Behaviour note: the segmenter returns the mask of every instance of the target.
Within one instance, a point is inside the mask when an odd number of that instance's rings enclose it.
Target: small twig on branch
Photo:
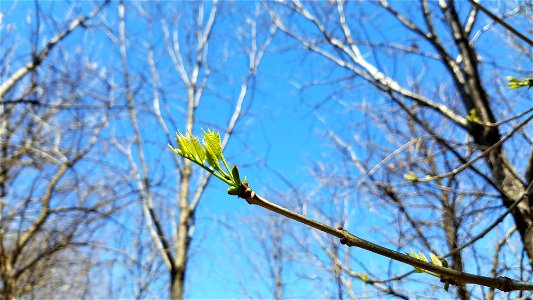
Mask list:
[[[499,147],[506,141],[510,138],[523,127],[529,123],[533,118],[533,114],[526,119],[526,120],[522,122],[512,130],[505,136],[482,152],[482,153],[473,159],[470,160],[462,165],[451,171],[446,173],[433,176],[427,176],[424,178],[417,178],[417,182],[426,182],[444,178],[454,176],[471,166],[475,162],[480,159],[488,155],[490,152]]]
[[[468,242],[454,249],[447,254],[441,258],[448,257],[460,251],[474,243],[485,236],[487,234],[503,220],[509,214],[517,207],[520,202],[526,199],[529,199],[533,193],[533,182],[531,182],[524,192],[521,197],[517,200],[499,217],[490,225],[484,230],[477,235]]]
[[[341,228],[334,228],[330,226],[319,222],[280,206],[269,201],[256,194],[245,182],[241,187],[241,191],[238,196],[244,199],[251,205],[257,205],[279,214],[336,237],[340,238],[341,243],[350,246],[355,246],[409,265],[414,267],[432,272],[441,276],[442,280],[446,280],[456,284],[476,284],[494,288],[506,292],[517,290],[533,290],[533,283],[517,281],[511,279],[507,277],[501,277],[493,278],[461,272],[448,268],[438,266],[410,256],[381,246],[360,238]]]
[[[531,46],[533,46],[533,41],[508,24],[499,17],[495,15],[487,9],[478,3],[478,0],[468,0],[472,5],[476,7],[482,11],[493,20],[497,23],[501,25],[506,29],[525,42]]]

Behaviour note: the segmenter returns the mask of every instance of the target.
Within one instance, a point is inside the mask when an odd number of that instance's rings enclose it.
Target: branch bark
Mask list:
[[[456,284],[475,284],[494,288],[506,292],[517,290],[528,290],[533,291],[533,283],[527,282],[516,281],[506,277],[493,278],[462,272],[428,263],[405,254],[389,249],[356,236],[342,228],[335,228],[304,216],[269,201],[255,193],[250,187],[244,185],[240,187],[242,191],[238,196],[244,199],[251,205],[257,205],[276,213],[321,231],[335,237],[339,238],[341,243],[350,247],[352,246],[364,249],[382,256],[440,275],[443,280],[449,280]]]

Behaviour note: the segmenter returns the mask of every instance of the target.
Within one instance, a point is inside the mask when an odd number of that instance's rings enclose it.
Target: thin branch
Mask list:
[[[493,276],[496,276],[499,264],[499,258],[500,252],[503,247],[508,241],[512,235],[516,230],[516,225],[515,225],[506,233],[503,239],[499,242],[497,244],[494,251],[494,254],[492,266],[492,272],[491,272]],[[490,288],[488,297],[485,299],[494,299],[494,288]]]
[[[527,199],[533,195],[533,181],[524,192],[522,196],[517,200],[498,218],[494,222],[481,232],[470,240],[470,241],[454,249],[447,254],[442,256],[442,258],[450,256],[460,251],[469,246],[477,241],[482,238],[500,223],[504,220],[503,219],[517,207],[519,203],[525,199]]]
[[[409,213],[395,191],[389,186],[377,184],[378,187],[383,190],[383,193],[394,202],[405,217],[411,226],[417,233],[423,244],[427,248],[432,252],[436,252],[431,245],[431,244],[423,233],[420,227],[416,225],[415,221]],[[376,181],[373,174],[380,164],[386,162],[382,161],[378,165],[368,172],[364,168],[359,161],[352,147],[350,146],[343,140],[332,132],[328,130],[328,133],[337,144],[350,154],[350,158],[364,176],[364,177],[355,188],[357,188],[368,178],[374,181]],[[421,139],[412,139],[412,140],[395,151],[384,160],[386,160],[399,153],[406,147],[412,144],[413,141],[417,143]]]
[[[533,291],[533,283],[527,282],[516,281],[506,277],[493,278],[461,272],[449,268],[441,267],[393,250],[384,247],[360,238],[341,228],[334,228],[300,214],[268,201],[255,193],[251,188],[243,185],[241,194],[238,196],[244,198],[250,205],[257,205],[296,221],[319,230],[333,236],[340,238],[340,242],[348,246],[355,246],[409,265],[438,274],[443,278],[451,280],[455,283],[466,284],[475,284],[495,288],[505,292],[517,290],[529,290]]]
[[[241,86],[240,92],[235,105],[233,113],[226,127],[225,134],[221,143],[222,149],[223,151],[226,147],[238,121],[242,115],[242,106],[247,95],[249,83],[255,76],[264,54],[272,41],[278,27],[272,26],[269,35],[265,41],[259,49],[257,49],[255,23],[252,26],[252,50],[249,56],[249,61],[248,72]],[[194,211],[199,202],[200,199],[210,178],[211,173],[206,173],[198,185],[194,194],[189,208]]]
[[[141,135],[134,104],[133,94],[131,90],[130,77],[127,60],[125,24],[125,4],[121,1],[118,7],[119,23],[119,45],[123,71],[124,75],[126,99],[128,104],[128,110],[134,132],[134,142],[136,146],[141,167],[141,171],[139,172],[137,165],[132,155],[131,150],[126,152],[131,163],[134,168],[134,174],[138,187],[141,192],[141,197],[144,215],[147,220],[147,226],[150,233],[159,250],[167,268],[170,270],[175,270],[174,258],[171,251],[169,242],[165,236],[162,226],[155,212],[153,204],[153,198],[150,186],[149,176],[143,149],[143,142]]]
[[[334,261],[335,265],[337,266],[347,273],[350,277],[356,278],[360,280],[364,283],[372,286],[378,290],[401,299],[409,299],[408,296],[397,291],[389,286],[385,285],[382,281],[378,280],[374,280],[368,277],[367,273],[361,273],[355,272],[345,267],[338,257],[334,255],[335,253],[328,249],[325,250],[330,259]]]
[[[495,15],[487,9],[478,3],[478,1],[474,0],[468,0],[472,5],[476,7],[482,11],[493,20],[497,23],[501,25],[506,29],[525,42],[531,46],[533,46],[533,41],[508,24],[499,17]]]
[[[61,32],[48,41],[44,48],[27,63],[16,71],[6,80],[0,85],[0,100],[3,100],[3,96],[13,88],[15,84],[31,71],[35,70],[44,60],[49,55],[50,51],[66,37],[77,28],[82,25],[88,20],[92,18],[99,13],[102,8],[107,5],[110,1],[106,0],[103,4],[99,6],[88,15],[76,18],[75,20],[71,22],[67,29]]]
[[[466,33],[468,37],[472,31],[472,30],[477,19],[478,11],[479,11],[478,7],[474,6],[473,6],[469,13],[469,14],[464,27],[465,33]]]
[[[426,176],[428,177],[418,179],[417,181],[422,182],[426,182],[447,177],[451,177],[456,175],[469,167],[476,161],[486,156],[495,149],[501,146],[502,144],[523,127],[529,123],[533,118],[533,114],[524,121],[514,128],[505,136],[497,142],[492,145],[475,158],[470,160],[459,167],[449,172],[443,174],[432,176]]]
[[[331,53],[306,40],[297,34],[288,29],[287,27],[273,11],[269,8],[272,18],[278,28],[285,33],[299,42],[305,47],[310,50],[325,57],[341,67],[350,70],[379,89],[385,92],[395,92],[417,103],[422,106],[430,108],[458,125],[462,128],[467,128],[467,123],[466,119],[456,113],[448,107],[441,103],[439,103],[427,98],[422,95],[402,87],[398,82],[383,73],[367,61],[359,54],[355,44],[348,46],[341,41],[332,37],[332,34],[326,30],[324,25],[317,19],[298,1],[294,1],[295,7],[288,7],[299,13],[315,26],[326,39],[329,44],[348,55],[355,65],[337,57]]]

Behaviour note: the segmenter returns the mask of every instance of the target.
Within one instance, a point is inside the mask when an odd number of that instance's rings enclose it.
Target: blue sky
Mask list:
[[[229,163],[239,165],[241,174],[246,176],[256,191],[277,203],[277,193],[289,192],[289,187],[271,169],[276,170],[302,191],[312,190],[317,184],[310,172],[320,162],[332,165],[332,172],[348,172],[356,178],[360,175],[354,170],[343,170],[339,161],[342,156],[332,145],[325,130],[330,129],[347,139],[366,130],[385,146],[389,146],[381,132],[371,126],[362,129],[367,121],[353,107],[362,102],[375,107],[388,107],[383,97],[359,79],[353,79],[301,89],[314,80],[330,80],[346,77],[347,72],[328,63],[315,55],[307,55],[292,41],[279,32],[263,61],[245,102],[246,113],[238,124],[236,133],[225,152]],[[249,289],[251,297],[271,297],[268,284],[250,268],[250,261],[245,252],[259,251],[260,247],[252,237],[250,222],[260,228],[262,219],[270,213],[258,207],[251,207],[245,201],[226,194],[226,186],[213,179],[196,213],[196,230],[191,248],[191,259],[187,275],[186,296],[192,298],[242,298],[249,296],[242,291]],[[195,133],[208,126],[222,127],[231,115],[226,102],[232,103],[237,96],[245,71],[246,62],[234,26],[244,20],[244,15],[222,15],[216,26],[209,57],[220,69],[216,70],[199,107]],[[168,102],[176,101],[168,116],[176,119],[178,126],[169,130],[183,130],[182,113],[179,102],[184,93],[165,51],[160,25],[155,26],[151,35],[148,25],[140,20],[134,4],[127,1],[127,31],[131,32],[129,50],[129,68],[136,74],[146,70],[146,50],[139,41],[146,40],[154,41],[161,80]],[[330,294],[334,287],[326,273],[310,263],[301,261],[311,259],[301,253],[295,253],[296,259],[286,263],[286,297],[315,298]],[[78,30],[61,45],[60,50],[74,52],[80,48],[117,83],[121,83],[118,49],[102,31],[94,30],[85,33]],[[172,164],[163,162],[169,158],[166,136],[158,129],[151,113],[141,113],[144,122],[143,134],[151,144],[146,148],[154,177],[166,178],[161,193],[174,189]],[[351,230],[365,238],[379,242],[385,238],[373,234],[372,229],[387,226],[388,215],[377,207],[366,206],[358,197],[363,197],[356,189],[351,197]],[[417,40],[403,31],[371,3],[361,2],[357,9],[365,11],[369,17],[380,21],[372,23],[375,31],[356,32],[358,38],[369,36],[375,41],[394,41]],[[33,22],[28,23],[34,3],[2,1],[3,22],[17,24],[16,33],[28,38]],[[380,54],[376,60],[400,82],[405,83],[422,69],[412,57],[404,57],[397,61],[386,54]],[[388,260],[359,249],[350,249],[351,254],[368,263],[368,268],[378,273],[387,268]],[[60,20],[64,17],[70,4],[63,2],[42,2],[42,7]],[[124,115],[117,115],[110,131],[122,137],[132,134]],[[421,86],[429,86],[442,78],[442,68],[436,65],[425,71]],[[114,273],[105,276],[116,284],[133,284],[127,270],[117,267]],[[250,12],[258,2],[222,2],[223,7]],[[152,286],[159,297],[166,297],[166,277],[162,277]],[[501,52],[499,64],[515,63],[504,51],[486,49],[491,54]],[[106,9],[106,16],[116,25],[116,2]],[[140,213],[134,207],[118,218],[127,226],[133,212]],[[50,37],[56,30],[55,25],[45,23],[43,36]],[[28,53],[28,40],[21,39],[22,46],[17,49],[24,58]],[[149,98],[151,91],[148,87],[138,95],[139,99]],[[354,290],[359,292],[369,288],[354,281]],[[312,280],[302,280],[302,272],[318,277]],[[222,61],[226,50],[235,52],[227,61]],[[80,7],[84,11],[89,11],[93,5],[84,2]],[[126,244],[136,233],[125,233]],[[288,236],[285,241],[289,249],[294,243]],[[360,148],[357,153],[363,157],[370,154]],[[125,289],[121,295],[127,298],[133,296]],[[414,278],[428,279],[428,275],[418,274]],[[520,111],[526,102],[520,102],[515,110]],[[175,2],[177,7],[186,6],[186,2]],[[318,194],[317,199],[328,195],[328,191]],[[297,232],[311,234],[300,226]],[[404,8],[405,2],[396,1],[397,6]],[[331,209],[332,204],[325,202],[324,209]],[[489,48],[486,40],[481,39],[482,46]],[[407,271],[409,267],[401,266],[396,270]],[[360,222],[370,224],[368,228],[360,226]],[[419,286],[414,282],[409,285],[415,289]],[[46,38],[40,38],[40,45],[46,42]],[[265,32],[260,32],[260,38],[265,39]],[[149,82],[137,79],[140,84]],[[243,224],[242,219],[252,219]],[[262,21],[269,20],[262,14]],[[60,29],[65,24],[56,24]],[[118,160],[113,155],[109,160]],[[189,46],[182,40],[184,48]]]

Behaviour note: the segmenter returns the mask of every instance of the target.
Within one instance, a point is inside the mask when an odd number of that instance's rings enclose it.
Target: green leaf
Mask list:
[[[212,131],[208,129],[208,131],[207,132],[203,130],[202,129],[204,136],[204,146],[208,145],[217,159],[222,159],[223,156],[222,151],[220,136],[221,135],[217,132]]]
[[[210,130],[206,131],[202,130],[204,135],[204,141],[202,143],[188,131],[186,136],[179,132],[176,133],[176,142],[178,145],[177,149],[170,145],[169,144],[170,149],[175,153],[197,164],[213,175],[236,189],[231,189],[227,192],[238,194],[243,183],[241,181],[238,174],[238,170],[235,165],[232,172],[223,156],[219,133]],[[227,172],[222,169],[221,164],[224,163],[224,167]]]
[[[195,155],[199,162],[203,162],[206,158],[206,151],[197,138],[194,136],[189,132],[189,137],[192,145],[195,151]]]
[[[479,118],[478,117],[475,109],[473,108],[474,109],[470,109],[469,112],[468,116],[466,117],[467,121],[472,122],[479,122]]]
[[[233,195],[239,195],[240,190],[240,186],[232,186],[228,188],[228,194]]]
[[[435,254],[431,253],[430,252],[430,257],[433,264],[439,266],[443,267],[442,266],[442,262]]]
[[[532,87],[533,85],[533,78],[526,78],[523,80],[518,79],[511,76],[507,76],[506,78],[508,81],[508,88],[514,89],[522,87],[528,87],[528,89]]]
[[[418,182],[419,180],[420,179],[416,176],[415,176],[413,171],[409,171],[408,173],[404,175],[404,178],[414,183]]]
[[[176,140],[181,151],[183,153],[182,156],[189,158],[193,158],[195,157],[194,153],[195,153],[194,147],[192,143],[189,139],[179,132],[178,132]]]
[[[369,282],[369,278],[366,273],[360,273],[359,276],[360,279],[365,282]]]
[[[410,248],[411,254],[411,256],[417,259],[422,260],[422,259],[419,254],[417,254],[414,250]],[[417,267],[414,267],[416,273],[421,273],[425,271]],[[426,260],[427,263],[427,258],[425,258],[425,255],[424,257]],[[421,251],[420,253],[422,255],[423,255]]]
[[[420,257],[415,251],[410,248],[411,254],[412,256],[418,259],[420,259]]]
[[[207,145],[209,144],[204,143],[204,145],[206,152],[206,156],[208,164],[216,170],[219,171],[221,171],[220,165],[218,159],[215,154],[214,154],[212,149]]]
[[[425,255],[421,252],[420,253],[420,259],[424,261],[424,262],[428,262],[428,260]]]
[[[449,282],[446,282],[444,288],[444,289],[447,293],[450,285],[450,283]]]
[[[236,186],[238,187],[242,184],[240,178],[238,167],[235,165],[233,165],[231,172],[232,173],[233,181],[234,181]]]
[[[179,149],[174,148],[173,146],[169,144],[170,145],[168,145],[171,150],[177,154],[181,156],[183,156],[183,154],[181,150]]]
[[[442,259],[441,262],[442,262],[442,266],[446,268],[450,267],[449,266],[448,262],[446,261],[448,260]]]

